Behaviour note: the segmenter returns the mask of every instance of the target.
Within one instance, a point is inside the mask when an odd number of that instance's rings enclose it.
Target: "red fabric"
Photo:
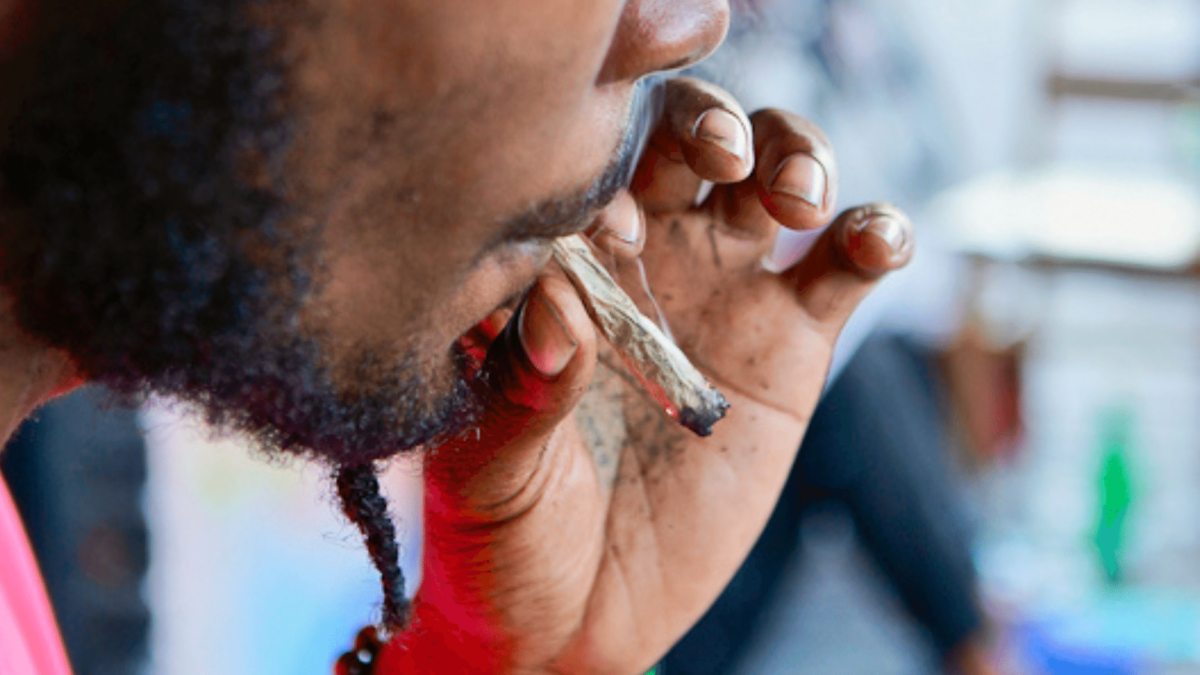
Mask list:
[[[408,630],[393,639],[382,649],[377,667],[378,675],[484,675],[507,672],[509,659],[492,621],[467,609],[455,599],[452,586],[444,581],[444,570],[434,547],[428,545],[424,554],[424,573],[420,592],[414,606],[414,615]]]
[[[67,658],[59,636],[54,617],[35,561],[18,514],[4,482],[0,479],[0,675],[70,675],[70,670]]]
[[[381,652],[377,666],[379,675],[485,675],[501,672],[492,651],[483,643],[448,619],[437,609],[431,605],[423,604],[419,608],[409,630],[389,642]]]
[[[421,587],[414,602],[414,614],[408,630],[392,639],[381,651],[377,669],[378,675],[488,675],[511,672],[512,656],[511,645],[488,609],[479,606],[478,597],[487,595],[492,564],[484,546],[466,541],[457,536],[445,536],[453,529],[442,526],[444,512],[448,509],[437,487],[431,484],[426,487],[425,499],[426,525]]]

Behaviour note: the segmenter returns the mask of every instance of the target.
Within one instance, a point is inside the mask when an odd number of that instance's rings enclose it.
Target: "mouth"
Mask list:
[[[489,349],[495,340],[505,328],[516,312],[535,282],[531,281],[519,291],[505,298],[483,319],[473,326],[456,340],[453,350],[461,357],[466,377],[473,378],[481,372]]]
[[[662,114],[665,77],[652,76],[639,81],[631,101],[628,125],[611,162],[602,175],[585,191],[571,198],[545,202],[523,214],[508,220],[499,238],[492,244],[484,248],[484,254],[471,265],[477,268],[484,259],[494,256],[505,257],[498,249],[519,249],[521,254],[537,260],[532,274],[522,282],[519,289],[504,298],[483,318],[461,335],[453,344],[453,350],[465,365],[467,376],[477,375],[481,370],[489,348],[508,323],[550,259],[550,244],[558,238],[587,230],[619,191],[629,188],[634,172],[646,148],[655,125]],[[529,247],[537,248],[537,254],[530,253]]]

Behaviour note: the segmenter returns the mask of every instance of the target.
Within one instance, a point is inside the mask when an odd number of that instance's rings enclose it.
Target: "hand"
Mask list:
[[[547,270],[488,354],[493,386],[479,433],[432,450],[427,457],[425,572],[415,605],[415,627],[391,642],[382,655],[382,672],[480,672],[641,674],[650,668],[711,604],[749,551],[775,503],[825,380],[834,342],[846,318],[879,276],[906,263],[912,251],[911,229],[904,215],[885,205],[866,206],[841,213],[800,263],[777,275],[763,268],[778,228],[817,229],[831,218],[838,179],[832,153],[822,133],[800,117],[770,109],[748,117],[726,93],[699,81],[681,78],[669,84],[666,112],[629,193],[622,194],[600,218],[592,238],[621,265],[644,260],[650,285],[679,344],[733,405],[708,439],[695,437],[662,414],[652,400],[634,387],[618,384],[614,398],[623,421],[616,479],[610,489],[600,478],[574,411],[606,357],[579,299],[559,271]],[[694,203],[704,179],[717,185],[698,207]]]

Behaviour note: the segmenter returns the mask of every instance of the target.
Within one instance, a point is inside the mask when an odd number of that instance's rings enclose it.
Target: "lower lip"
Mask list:
[[[481,369],[488,350],[497,337],[505,328],[513,316],[524,293],[520,296],[507,300],[497,309],[461,336],[456,342],[456,349],[468,359],[468,369],[477,372]]]
[[[454,351],[467,357],[468,369],[481,367],[490,346],[504,329],[536,281],[536,276],[549,262],[551,256],[550,247],[546,241],[522,242],[511,245],[503,252],[507,259],[502,262],[503,267],[511,271],[521,270],[518,274],[525,279],[519,289],[497,304],[488,315],[461,335],[454,343]],[[525,262],[520,261],[521,256],[526,258]]]

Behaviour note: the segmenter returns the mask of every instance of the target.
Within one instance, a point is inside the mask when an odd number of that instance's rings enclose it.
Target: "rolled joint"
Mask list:
[[[627,369],[672,418],[699,436],[709,436],[715,424],[723,418],[730,405],[721,392],[714,388],[670,338],[652,321],[641,313],[633,302],[595,256],[588,242],[579,234],[555,240],[553,247],[553,256],[578,292],[589,315],[599,331],[621,357]]]

